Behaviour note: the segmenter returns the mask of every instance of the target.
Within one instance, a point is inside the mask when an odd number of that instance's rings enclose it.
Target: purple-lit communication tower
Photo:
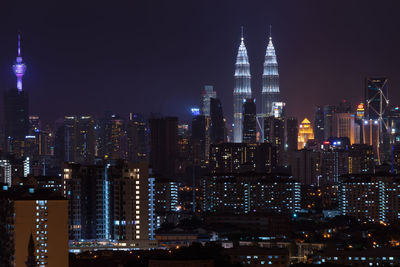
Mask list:
[[[17,78],[17,88],[20,93],[22,90],[22,79],[27,67],[26,66],[23,61],[21,54],[21,42],[20,34],[18,34],[18,55],[17,55],[15,64],[13,66],[13,70]]]

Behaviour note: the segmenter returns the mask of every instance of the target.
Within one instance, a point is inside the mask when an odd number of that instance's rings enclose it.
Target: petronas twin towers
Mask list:
[[[235,86],[233,95],[234,101],[233,106],[234,110],[233,140],[236,143],[241,143],[243,138],[243,105],[245,99],[252,98],[250,66],[247,53],[247,50],[244,43],[243,32],[242,34],[241,41],[238,52],[235,65],[235,72],[234,76],[235,80]],[[279,102],[279,80],[278,67],[275,50],[272,42],[272,38],[270,35],[268,45],[266,51],[262,81],[262,110],[261,117],[264,117],[273,115],[273,102]]]

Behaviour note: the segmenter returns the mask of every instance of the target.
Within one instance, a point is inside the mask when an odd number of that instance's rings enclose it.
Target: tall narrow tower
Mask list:
[[[269,42],[266,51],[264,66],[264,70],[262,78],[263,79],[262,96],[262,112],[263,116],[272,116],[273,114],[272,110],[273,106],[273,102],[279,102],[279,82],[278,65],[274,47],[272,42],[271,29],[270,27],[270,33]]]
[[[17,78],[17,88],[19,92],[22,91],[22,79],[27,67],[23,61],[21,53],[21,41],[20,34],[18,34],[18,50],[15,64],[13,66],[13,71]]]
[[[243,33],[243,29],[242,27],[241,43],[238,52],[235,65],[235,72],[234,76],[235,80],[235,86],[233,95],[234,101],[233,106],[234,118],[233,135],[233,139],[235,143],[241,143],[243,136],[243,104],[246,98],[251,98],[251,83],[250,66],[249,62],[246,48],[244,42]]]

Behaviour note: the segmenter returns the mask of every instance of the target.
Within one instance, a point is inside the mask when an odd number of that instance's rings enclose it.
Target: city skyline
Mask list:
[[[232,96],[235,54],[240,41],[240,27],[244,25],[252,78],[252,87],[257,103],[261,104],[262,67],[269,30],[269,24],[273,24],[273,38],[279,62],[281,100],[287,103],[287,114],[313,120],[314,106],[318,104],[333,104],[345,97],[355,105],[363,99],[364,78],[368,76],[388,76],[391,103],[399,102],[400,94],[395,90],[400,84],[397,78],[399,53],[395,48],[400,45],[400,39],[395,32],[399,20],[394,13],[398,4],[394,1],[385,1],[375,6],[343,2],[333,4],[316,2],[308,7],[299,3],[290,4],[259,1],[247,6],[229,5],[224,1],[213,6],[207,2],[194,8],[189,4],[177,3],[161,4],[154,10],[150,5],[134,3],[106,9],[102,4],[92,7],[89,3],[81,4],[79,11],[51,3],[44,10],[30,3],[22,4],[6,3],[7,14],[2,14],[0,30],[4,40],[0,46],[0,87],[5,90],[15,85],[15,77],[10,68],[15,59],[16,32],[22,31],[24,60],[29,67],[24,78],[24,87],[31,97],[31,113],[40,115],[46,122],[52,122],[66,114],[85,114],[102,115],[105,109],[122,114],[140,111],[144,113],[156,112],[182,117],[185,121],[190,119],[189,107],[197,104],[199,91],[207,84],[214,85],[224,107],[226,119],[232,118]],[[376,13],[387,14],[378,21],[368,19]],[[188,20],[190,25],[181,25],[180,20]],[[299,103],[298,98],[306,98],[308,103]],[[172,59],[177,62],[171,66]]]

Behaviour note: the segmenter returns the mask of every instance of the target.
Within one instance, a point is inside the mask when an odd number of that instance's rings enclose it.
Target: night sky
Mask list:
[[[400,4],[398,0],[388,1],[337,1],[306,0],[286,1],[249,0],[179,1],[108,1],[104,3],[84,1],[2,1],[0,8],[0,87],[2,91],[16,85],[11,67],[16,55],[17,31],[23,34],[22,53],[28,67],[24,80],[24,90],[29,91],[31,99],[31,114],[39,114],[47,123],[68,114],[85,114],[102,115],[106,109],[125,116],[129,112],[157,112],[166,115],[176,115],[185,120],[190,120],[189,107],[198,106],[200,91],[205,84],[214,85],[218,95],[222,100],[225,115],[231,123],[234,63],[240,39],[240,25],[245,26],[245,42],[250,58],[253,96],[261,103],[261,76],[270,23],[279,64],[281,97],[287,104],[287,115],[296,115],[299,120],[306,116],[313,118],[315,106],[319,104],[335,104],[343,99],[356,103],[363,99],[364,77],[372,75],[389,77],[389,96],[392,104],[400,103]]]

